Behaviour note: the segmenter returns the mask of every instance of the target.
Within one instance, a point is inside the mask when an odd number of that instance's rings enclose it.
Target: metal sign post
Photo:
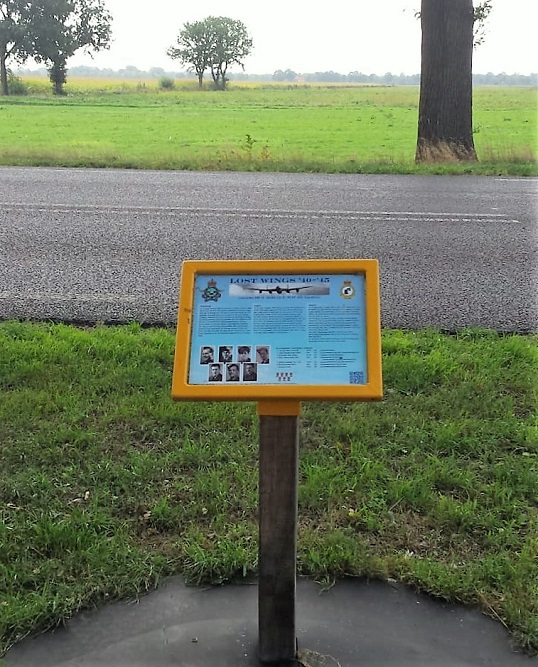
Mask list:
[[[295,617],[298,472],[298,419],[301,400],[365,401],[382,399],[382,391],[378,262],[374,260],[285,260],[279,261],[192,261],[183,263],[172,389],[174,400],[194,400],[257,401],[260,421],[259,490],[259,656],[262,663],[277,665],[296,664],[296,632]]]

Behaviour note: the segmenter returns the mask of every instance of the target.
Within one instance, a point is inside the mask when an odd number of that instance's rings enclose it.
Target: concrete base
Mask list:
[[[98,610],[79,614],[62,628],[22,642],[10,650],[5,659],[5,667],[258,667],[257,585],[231,585],[208,588],[186,587],[181,578],[172,578],[155,591],[134,602],[113,603]],[[513,650],[507,633],[502,626],[475,610],[460,606],[445,604],[406,588],[377,581],[345,580],[323,594],[314,582],[299,579],[297,590],[297,636],[300,654],[311,667],[527,667],[538,665],[537,660]]]

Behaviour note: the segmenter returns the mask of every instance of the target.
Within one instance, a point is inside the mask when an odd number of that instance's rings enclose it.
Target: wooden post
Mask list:
[[[295,615],[296,583],[297,509],[298,467],[298,423],[299,403],[288,402],[282,411],[287,414],[266,414],[274,410],[276,404],[259,404],[260,424],[259,501],[259,656],[262,663],[283,666],[296,664],[296,638]]]

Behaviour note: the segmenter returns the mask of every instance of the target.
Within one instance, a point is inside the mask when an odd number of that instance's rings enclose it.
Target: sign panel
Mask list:
[[[362,400],[381,398],[380,337],[377,260],[307,260],[289,261],[185,262],[183,266],[172,394],[174,398],[207,400],[316,399]]]

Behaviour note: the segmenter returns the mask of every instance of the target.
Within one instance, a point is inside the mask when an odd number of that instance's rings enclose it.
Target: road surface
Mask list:
[[[537,179],[482,177],[181,172],[0,167],[0,319],[18,318],[75,322],[122,322],[134,320],[154,324],[175,324],[181,264],[184,259],[379,258],[383,327],[412,329],[430,326],[451,330],[479,326],[518,332],[538,331],[537,215],[536,208]]]

